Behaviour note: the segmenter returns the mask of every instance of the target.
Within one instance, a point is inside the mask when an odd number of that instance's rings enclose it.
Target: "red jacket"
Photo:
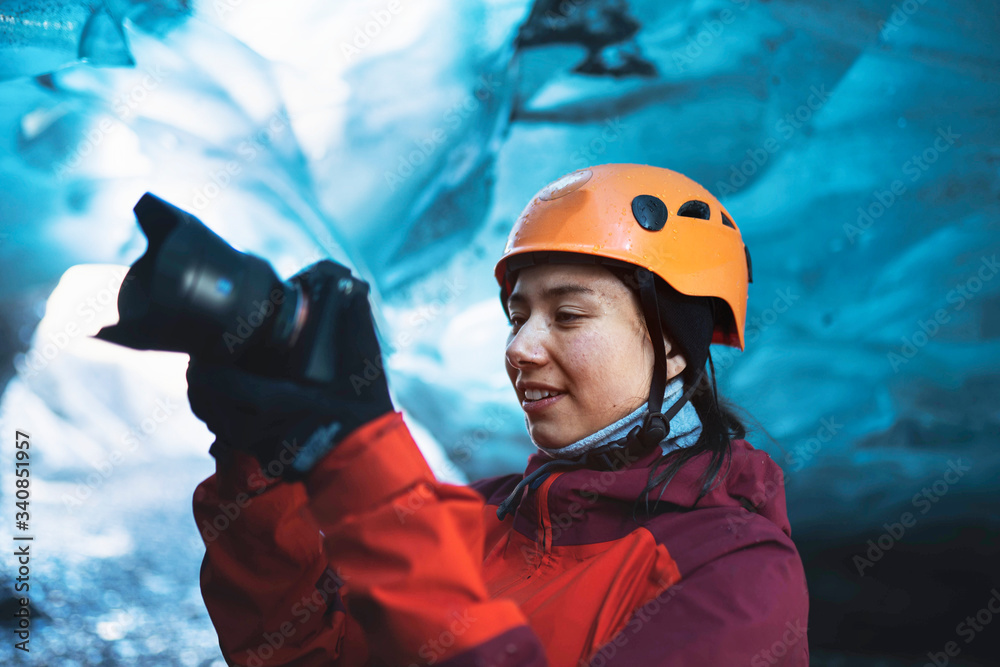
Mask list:
[[[553,472],[525,492],[515,514],[498,521],[496,508],[524,476],[511,475],[483,480],[468,487],[437,483],[398,412],[384,415],[352,432],[300,485],[266,478],[253,458],[240,454],[217,462],[217,473],[201,483],[195,492],[194,513],[207,548],[201,574],[202,592],[228,663],[248,666],[273,665],[619,666],[808,666],[806,584],[800,557],[790,537],[781,469],[765,454],[742,440],[734,441],[729,475],[694,507],[708,453],[684,465],[662,494],[671,511],[633,521],[633,502],[645,486],[656,451],[615,471],[588,469]],[[547,460],[537,453],[529,459],[527,475]]]

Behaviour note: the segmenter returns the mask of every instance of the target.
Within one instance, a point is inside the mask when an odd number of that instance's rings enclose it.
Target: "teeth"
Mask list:
[[[527,400],[539,400],[546,397],[553,396],[559,393],[547,390],[526,389],[525,392],[525,396]]]

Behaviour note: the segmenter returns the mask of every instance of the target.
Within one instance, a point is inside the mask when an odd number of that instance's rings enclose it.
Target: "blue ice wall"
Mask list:
[[[373,284],[394,398],[425,431],[426,446],[457,479],[520,470],[532,448],[501,361],[506,330],[491,272],[513,219],[536,190],[567,171],[596,163],[641,162],[680,170],[718,194],[733,215],[754,258],[745,352],[713,347],[720,389],[762,425],[748,437],[784,467],[793,532],[809,571],[815,663],[910,664],[954,638],[955,623],[984,604],[998,578],[1000,386],[1000,185],[998,13],[991,2],[926,0],[829,2],[522,0],[405,4],[393,14],[384,3],[279,3],[223,0],[195,5],[168,2],[0,3],[0,251],[3,456],[10,457],[8,432],[27,422],[43,437],[38,466],[39,526],[50,546],[39,576],[40,635],[58,664],[209,664],[220,657],[196,588],[201,540],[188,512],[192,486],[212,470],[206,435],[181,406],[152,434],[141,429],[159,400],[183,401],[182,364],[52,343],[71,324],[86,328],[90,310],[106,316],[109,278],[68,278],[61,289],[85,291],[45,305],[61,276],[74,264],[131,264],[145,248],[130,209],[146,190],[189,210],[238,247],[268,258],[285,276],[326,255],[348,264]],[[111,476],[85,482],[130,434],[143,440]],[[870,549],[906,511],[917,523],[887,548]],[[985,633],[961,655],[971,663],[1000,650]],[[79,507],[65,502],[89,488]]]

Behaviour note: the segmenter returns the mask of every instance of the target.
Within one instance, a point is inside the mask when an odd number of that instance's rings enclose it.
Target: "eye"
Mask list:
[[[556,314],[556,319],[563,322],[570,321],[577,319],[582,316],[572,313],[564,312],[560,312]]]

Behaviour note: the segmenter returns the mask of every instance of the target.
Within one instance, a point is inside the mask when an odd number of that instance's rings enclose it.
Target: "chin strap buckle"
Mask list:
[[[664,439],[669,435],[670,429],[669,421],[662,412],[656,411],[647,413],[643,421],[639,436],[644,445],[648,448],[658,445]]]

